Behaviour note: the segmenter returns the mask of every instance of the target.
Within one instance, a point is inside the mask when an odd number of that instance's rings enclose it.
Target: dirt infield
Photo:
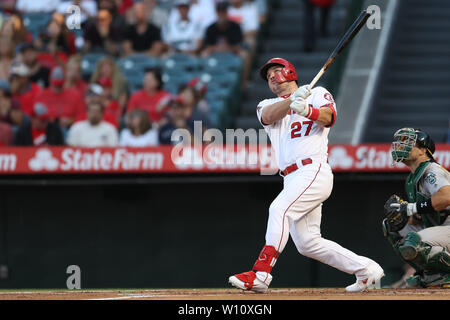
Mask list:
[[[275,288],[264,294],[258,294],[251,292],[245,292],[235,289],[160,289],[138,290],[35,290],[16,290],[0,291],[0,300],[450,300],[450,289],[383,289],[360,293],[347,293],[341,288],[319,288],[277,289]]]

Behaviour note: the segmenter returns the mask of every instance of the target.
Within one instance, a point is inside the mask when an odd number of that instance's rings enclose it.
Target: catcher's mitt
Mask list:
[[[396,204],[407,205],[407,202],[403,200],[397,195],[393,195],[384,203],[384,216],[389,226],[389,231],[396,232],[402,229],[406,225],[408,221],[408,217],[406,211],[407,210],[401,210],[401,208],[392,208],[391,205]]]

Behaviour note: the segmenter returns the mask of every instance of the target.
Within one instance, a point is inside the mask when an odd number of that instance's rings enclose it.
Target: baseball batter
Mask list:
[[[434,160],[435,144],[429,135],[422,130],[411,128],[401,128],[395,132],[391,150],[392,157],[395,162],[402,162],[407,165],[411,172],[406,181],[405,186],[407,201],[403,200],[398,195],[393,195],[385,202],[385,217],[382,222],[383,232],[385,236],[402,259],[416,270],[416,274],[406,279],[406,286],[411,287],[450,287],[450,173]]]
[[[327,162],[328,140],[327,136],[336,119],[336,105],[331,94],[324,87],[317,87],[311,90],[306,86],[298,87],[297,73],[292,64],[281,58],[272,58],[260,70],[260,75],[267,82],[270,89],[277,97],[261,101],[257,107],[257,117],[267,132],[276,155],[280,174],[284,178],[283,189],[269,207],[269,215],[264,246],[251,271],[234,275],[228,279],[231,284],[240,289],[258,292],[266,292],[272,280],[272,269],[287,243],[290,234],[300,254],[318,260],[342,271],[356,276],[356,282],[345,289],[350,292],[357,292],[380,287],[380,280],[384,275],[383,269],[371,259],[357,255],[334,242],[322,238],[320,230],[322,204],[331,194],[333,183],[333,176],[331,168]]]

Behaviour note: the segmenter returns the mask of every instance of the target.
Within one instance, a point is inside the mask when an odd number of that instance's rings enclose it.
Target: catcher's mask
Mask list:
[[[394,140],[391,146],[391,154],[394,162],[401,162],[405,160],[409,157],[411,151],[414,146],[421,148],[425,148],[428,156],[434,161],[433,155],[435,151],[435,145],[433,141],[429,135],[425,132],[419,129],[409,128],[401,128],[394,133]]]
[[[275,74],[275,78],[278,83],[282,83],[288,81],[297,81],[297,74],[295,69],[293,65],[288,61],[282,58],[272,58],[263,65],[260,70],[260,75],[263,80],[268,81],[267,77],[267,73],[270,67],[279,66],[283,67],[282,71]]]

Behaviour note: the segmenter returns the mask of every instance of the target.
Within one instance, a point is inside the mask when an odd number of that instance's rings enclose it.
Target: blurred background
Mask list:
[[[382,206],[391,193],[403,194],[406,170],[389,166],[388,149],[394,132],[401,127],[414,127],[427,131],[437,144],[438,158],[445,167],[450,168],[450,33],[450,2],[443,0],[227,0],[0,0],[0,288],[65,288],[68,265],[78,265],[82,271],[81,288],[226,288],[228,276],[251,268],[263,244],[269,205],[283,187],[279,175],[263,176],[251,167],[228,170],[206,167],[184,171],[170,160],[171,134],[178,128],[186,129],[195,141],[203,143],[202,134],[208,129],[216,129],[225,134],[225,129],[261,129],[255,113],[258,102],[273,95],[258,74],[259,67],[272,57],[284,57],[296,67],[300,85],[310,83],[340,39],[361,11],[374,4],[381,20],[379,27],[363,29],[318,82],[332,93],[337,103],[338,119],[329,136],[335,172],[334,190],[323,209],[322,236],[379,262],[386,270],[385,287],[401,278],[404,267],[381,233]],[[354,282],[354,277],[299,255],[290,240],[274,271],[273,287],[342,287]],[[120,147],[127,150],[128,166],[115,160]],[[161,164],[149,165],[139,160],[161,154]],[[201,133],[195,132],[194,121],[202,121]]]

